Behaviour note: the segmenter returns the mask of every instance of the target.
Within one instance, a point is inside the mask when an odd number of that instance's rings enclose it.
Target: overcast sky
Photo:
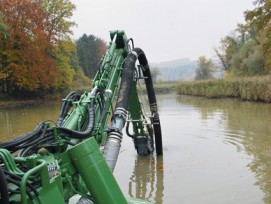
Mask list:
[[[77,39],[85,33],[88,35],[92,34],[101,38],[108,42],[110,40],[109,33],[110,30],[125,30],[127,37],[133,39],[136,47],[143,49],[147,57],[149,62],[160,62],[173,60],[183,58],[198,59],[198,57],[203,55],[209,58],[215,56],[213,48],[219,46],[220,39],[229,34],[237,27],[237,23],[244,23],[243,11],[253,9],[253,0],[71,0],[78,7],[74,13],[73,20],[79,25],[74,28],[74,38]]]

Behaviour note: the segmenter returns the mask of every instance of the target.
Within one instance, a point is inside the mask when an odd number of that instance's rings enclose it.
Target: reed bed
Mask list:
[[[196,81],[186,82],[178,82],[177,87],[176,85],[176,90],[178,94],[188,95],[201,96],[212,98],[219,98],[230,97],[239,98],[243,100],[256,101],[268,102],[269,104],[271,101],[271,75],[260,77],[238,78],[225,79],[209,80]]]

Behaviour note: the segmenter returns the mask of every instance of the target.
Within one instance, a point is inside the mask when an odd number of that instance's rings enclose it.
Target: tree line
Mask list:
[[[244,12],[245,22],[244,24],[238,24],[235,31],[221,39],[220,46],[215,49],[216,54],[218,57],[220,62],[218,68],[224,70],[226,74],[226,77],[234,77],[257,76],[270,74],[271,68],[271,0],[256,0],[254,3],[255,8]],[[197,71],[195,79],[207,79],[212,78],[211,74],[215,63],[208,63],[208,59],[203,56],[200,57]],[[208,73],[205,76],[204,73]]]
[[[106,50],[106,43],[101,39],[92,35],[85,34],[76,41],[72,40],[72,27],[76,25],[71,19],[76,6],[68,0],[0,0],[0,92],[6,92],[10,94],[20,94],[37,92],[44,93],[53,92],[51,93],[60,92],[69,89],[75,84],[79,85],[85,82],[90,84],[90,79],[93,78],[99,65],[99,61]]]

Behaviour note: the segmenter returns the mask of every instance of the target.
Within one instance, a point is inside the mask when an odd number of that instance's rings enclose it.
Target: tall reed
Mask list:
[[[239,98],[243,100],[260,101],[267,102],[271,102],[271,75],[262,77],[236,78],[227,79],[209,80],[196,81],[186,82],[178,82],[176,89],[178,94],[179,94],[210,97],[211,98],[234,97]]]

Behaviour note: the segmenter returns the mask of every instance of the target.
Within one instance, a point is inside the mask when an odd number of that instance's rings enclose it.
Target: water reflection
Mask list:
[[[162,204],[163,202],[164,180],[164,174],[163,157],[147,156],[137,156],[136,160],[135,158],[135,163],[133,172],[130,178],[128,192],[130,197],[152,201],[153,201],[157,204]]]
[[[23,106],[3,107],[0,108],[0,141],[5,141],[12,138],[33,130],[39,122],[46,120],[56,120],[60,110],[60,105],[56,103],[52,104],[45,104],[27,105]]]
[[[159,112],[162,126],[164,147],[164,157],[138,157],[130,138],[123,137],[122,148],[114,174],[125,195],[137,198],[147,199],[156,203],[187,203],[191,204],[206,203],[217,203],[221,204],[236,203],[240,204],[255,203],[271,203],[271,104],[255,103],[224,99],[223,100],[171,95],[158,96]],[[57,118],[59,111],[59,104],[35,107],[5,108],[0,110],[0,140],[7,135],[18,135],[32,130],[40,120]]]
[[[220,116],[218,119],[221,123],[225,123],[225,128],[224,133],[219,135],[225,144],[234,145],[238,152],[244,151],[251,161],[248,165],[249,169],[253,172],[257,181],[254,185],[259,185],[262,191],[265,192],[264,203],[271,203],[271,124],[271,104],[247,102],[244,102],[236,100],[230,100],[226,99],[220,100],[219,99],[215,100],[182,96],[177,98],[178,102],[188,104],[195,106],[202,116],[202,119],[213,118],[218,112]]]

